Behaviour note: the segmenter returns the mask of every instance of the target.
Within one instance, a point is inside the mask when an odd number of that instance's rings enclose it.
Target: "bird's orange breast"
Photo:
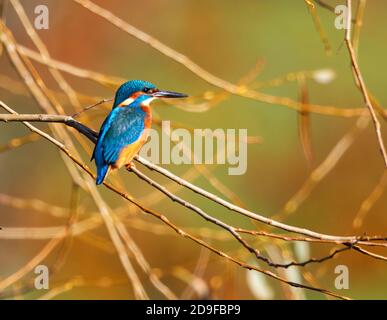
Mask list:
[[[121,149],[119,156],[116,162],[112,166],[114,169],[119,168],[130,163],[133,160],[134,156],[138,153],[142,146],[145,142],[146,139],[141,139],[140,137],[140,139],[133,143]]]

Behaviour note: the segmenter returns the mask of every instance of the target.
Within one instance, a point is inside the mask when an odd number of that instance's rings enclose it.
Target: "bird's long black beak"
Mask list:
[[[152,95],[157,98],[183,98],[188,97],[188,95],[181,93],[169,91],[165,91],[159,90],[161,91],[154,92]]]

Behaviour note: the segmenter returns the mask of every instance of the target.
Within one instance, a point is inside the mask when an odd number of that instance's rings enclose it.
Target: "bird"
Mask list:
[[[171,91],[158,90],[155,85],[147,81],[141,80],[131,80],[124,83],[118,88],[116,92],[112,109],[102,124],[92,156],[91,161],[95,160],[97,171],[96,184],[99,185],[103,183],[110,170],[114,169],[118,169],[124,166],[130,169],[134,166],[132,162],[134,156],[138,153],[148,137],[152,121],[152,116],[150,104],[154,99],[163,98],[184,98],[189,96],[185,94]]]

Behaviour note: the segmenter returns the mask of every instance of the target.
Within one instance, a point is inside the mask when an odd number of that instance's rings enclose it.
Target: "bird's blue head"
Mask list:
[[[153,99],[158,98],[183,98],[188,96],[185,94],[169,91],[165,91],[157,89],[155,85],[149,82],[142,80],[130,80],[121,85],[118,89],[116,93],[113,108],[118,107],[123,107],[132,105],[135,106],[148,105]]]

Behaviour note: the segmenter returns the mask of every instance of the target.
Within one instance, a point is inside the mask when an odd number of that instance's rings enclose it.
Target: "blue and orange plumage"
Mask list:
[[[186,97],[186,95],[174,92],[158,90],[154,85],[146,81],[140,80],[131,80],[120,86],[117,90],[112,110],[103,123],[100,130],[98,139],[93,153],[92,160],[94,159],[97,167],[97,176],[96,183],[101,184],[104,180],[110,169],[116,169],[126,165],[130,165],[133,158],[139,151],[147,139],[152,120],[151,112],[149,104],[154,98],[179,98]]]

